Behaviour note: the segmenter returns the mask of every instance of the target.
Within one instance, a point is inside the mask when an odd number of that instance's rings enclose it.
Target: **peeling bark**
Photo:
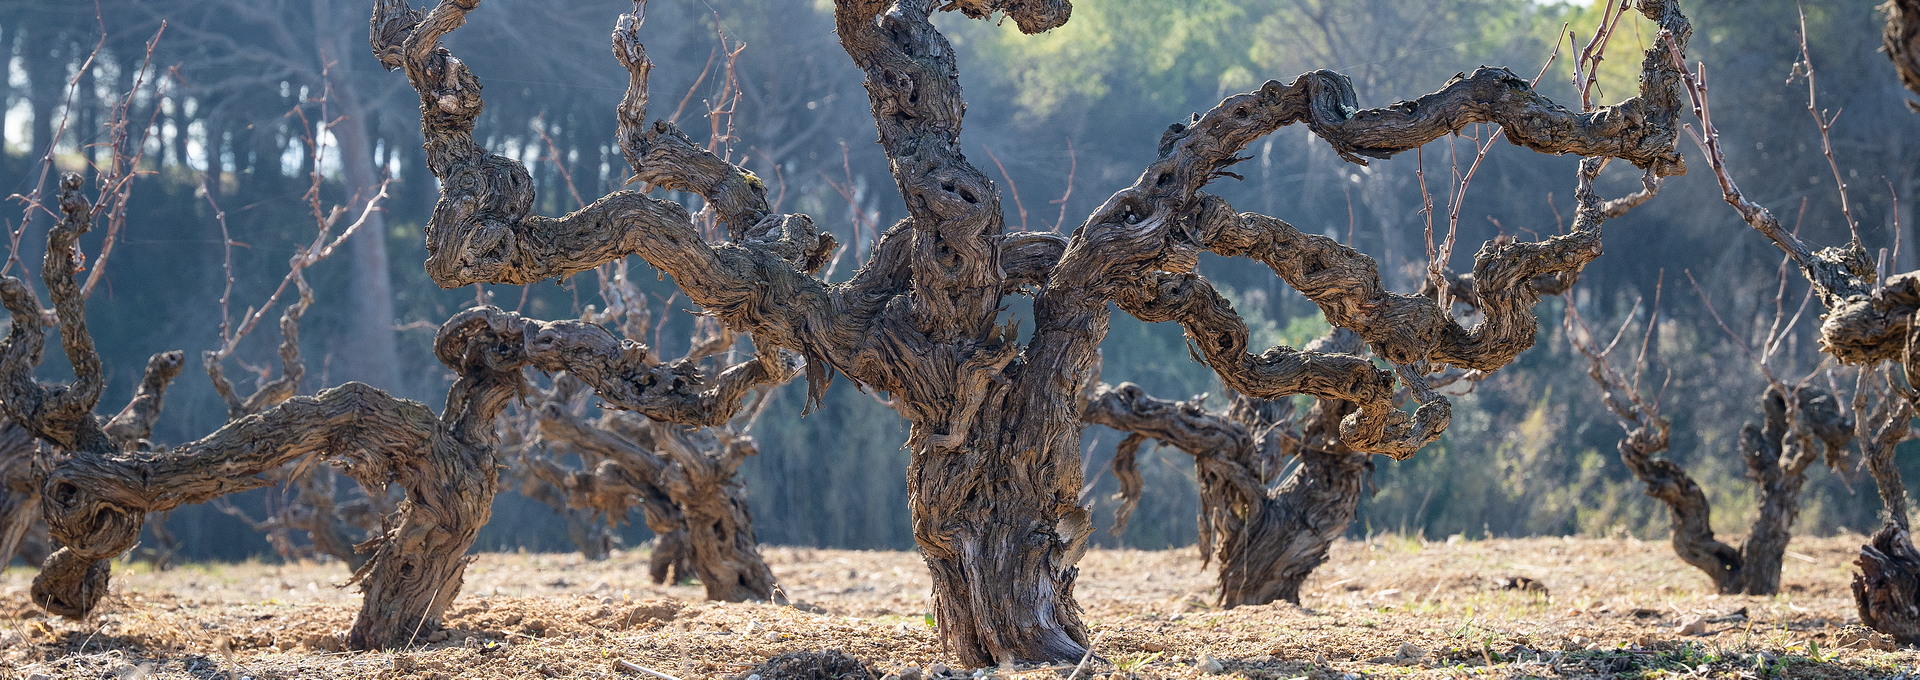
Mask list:
[[[1071,593],[1091,521],[1078,499],[1081,403],[1074,397],[1092,375],[1111,300],[1141,319],[1180,321],[1230,388],[1261,399],[1301,393],[1358,404],[1339,426],[1339,438],[1354,450],[1408,456],[1443,431],[1452,406],[1424,385],[1429,361],[1491,371],[1533,341],[1531,278],[1575,271],[1597,254],[1605,203],[1586,195],[1575,234],[1538,243],[1511,243],[1484,250],[1475,271],[1488,322],[1463,329],[1434,305],[1384,293],[1372,262],[1336,244],[1296,238],[1271,217],[1240,215],[1200,190],[1238,160],[1244,146],[1284,125],[1303,122],[1349,160],[1393,155],[1479,122],[1499,122],[1513,142],[1535,150],[1627,159],[1655,177],[1681,172],[1673,143],[1680,100],[1678,70],[1660,49],[1644,62],[1640,95],[1614,107],[1578,114],[1553,104],[1504,69],[1482,69],[1414,102],[1361,111],[1346,78],[1324,70],[1233,97],[1163,137],[1159,155],[1135,185],[1117,193],[1069,237],[1006,233],[996,188],[959,150],[964,107],[953,47],[929,21],[933,11],[953,10],[977,17],[1003,11],[1029,33],[1060,25],[1071,13],[1067,0],[838,0],[835,27],[852,63],[864,73],[878,137],[910,216],[884,233],[852,280],[832,286],[814,275],[834,245],[805,215],[773,214],[757,177],[700,149],[668,123],[645,121],[651,64],[638,38],[640,18],[623,15],[615,25],[613,54],[631,76],[614,135],[639,180],[701,195],[714,209],[728,239],[708,244],[680,205],[622,190],[558,219],[534,215],[532,178],[517,162],[484,150],[471,135],[482,106],[479,80],[438,41],[480,5],[478,0],[446,0],[421,13],[399,0],[378,0],[370,29],[374,55],[389,68],[402,69],[420,96],[428,168],[441,180],[442,196],[427,227],[427,273],[445,288],[481,282],[522,284],[579,272],[633,254],[673,278],[688,297],[735,331],[751,334],[764,359],[743,369],[776,376],[781,349],[803,356],[814,406],[835,372],[889,396],[911,427],[909,481],[915,536],[933,576],[935,611],[946,646],[966,665],[1080,659],[1089,640]],[[1248,350],[1244,323],[1193,269],[1201,250],[1260,258],[1402,369],[1421,405],[1412,415],[1394,408],[1395,376],[1357,357],[1274,348],[1257,356]],[[1006,294],[1033,293],[1034,332],[1025,346],[1001,315]],[[1645,0],[1641,9],[1683,44],[1691,30],[1672,2]],[[605,398],[635,384],[570,368]],[[1288,258],[1302,248],[1340,271],[1331,278]],[[711,392],[715,404],[728,403],[724,372]]]

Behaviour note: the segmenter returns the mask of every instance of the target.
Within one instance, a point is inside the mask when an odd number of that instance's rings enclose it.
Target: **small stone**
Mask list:
[[[1206,654],[1202,654],[1194,666],[1197,671],[1204,674],[1216,674],[1224,672],[1225,668],[1221,663],[1210,656]]]
[[[924,676],[921,670],[916,666],[907,666],[899,671],[896,675],[901,680],[923,680]]]
[[[39,673],[27,675],[25,680],[54,680],[51,676]]]
[[[1687,623],[1678,631],[1680,635],[1687,636],[1703,636],[1708,634],[1709,628],[1709,623],[1705,617],[1696,617]]]
[[[1167,651],[1168,647],[1161,643],[1153,641],[1147,641],[1140,644],[1140,649],[1150,653]]]
[[[1834,638],[1834,646],[1851,649],[1870,649],[1882,651],[1895,651],[1898,647],[1893,638],[1883,633],[1861,626],[1848,626],[1840,631]]]
[[[344,651],[344,645],[339,635],[322,633],[307,636],[303,641],[307,647],[327,652],[337,652]]]
[[[947,674],[950,669],[945,665],[941,663],[935,663],[928,667],[928,673],[934,677],[938,677]]]

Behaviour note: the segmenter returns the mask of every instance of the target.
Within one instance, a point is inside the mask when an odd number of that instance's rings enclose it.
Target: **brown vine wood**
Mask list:
[[[771,600],[775,578],[757,549],[744,487],[735,474],[745,458],[757,454],[752,439],[717,428],[695,428],[652,420],[633,413],[609,412],[593,423],[566,409],[564,402],[548,400],[537,414],[541,439],[597,462],[592,469],[564,475],[561,483],[574,502],[613,518],[623,518],[634,504],[641,505],[648,525],[658,537],[649,571],[657,582],[697,575],[710,599],[728,601]]]
[[[1097,388],[1086,410],[1086,421],[1130,433],[1114,457],[1113,470],[1122,483],[1122,504],[1116,513],[1116,536],[1143,491],[1133,458],[1143,440],[1156,439],[1194,457],[1201,500],[1199,548],[1204,559],[1217,565],[1220,583],[1219,606],[1260,605],[1279,600],[1300,604],[1300,587],[1310,573],[1327,560],[1329,546],[1344,533],[1354,517],[1372,466],[1370,454],[1352,451],[1339,440],[1339,424],[1354,408],[1349,402],[1318,400],[1304,412],[1294,414],[1291,402],[1260,400],[1233,394],[1230,406],[1222,412],[1206,412],[1198,399],[1175,403],[1148,396],[1137,386],[1127,383]],[[1309,350],[1356,354],[1365,348],[1353,332],[1338,328],[1307,346]],[[1300,463],[1284,480],[1276,479],[1290,458]]]
[[[1904,86],[1916,94],[1920,94],[1920,0],[1888,0],[1878,8],[1887,16],[1882,38],[1883,50],[1887,55]],[[1920,111],[1920,104],[1910,100],[1907,106],[1916,111]]]
[[[1503,124],[1509,140],[1536,151],[1624,158],[1656,177],[1682,171],[1674,143],[1680,100],[1678,70],[1661,50],[1644,61],[1640,95],[1612,107],[1577,114],[1549,101],[1504,69],[1481,69],[1413,102],[1361,110],[1346,78],[1323,70],[1231,98],[1163,137],[1159,155],[1136,184],[1115,194],[1068,237],[1006,232],[996,187],[959,151],[964,103],[954,48],[929,20],[934,11],[953,10],[977,17],[1003,11],[1025,32],[1045,31],[1068,20],[1067,0],[838,0],[835,28],[851,61],[865,76],[874,122],[909,217],[884,232],[853,279],[832,285],[814,275],[834,245],[805,215],[773,214],[757,177],[697,147],[669,123],[645,120],[651,63],[639,39],[640,19],[629,14],[616,21],[612,51],[631,76],[614,135],[639,180],[700,195],[713,207],[728,238],[709,244],[681,205],[632,191],[616,191],[564,217],[535,216],[531,177],[519,163],[481,148],[471,132],[483,105],[479,79],[438,41],[480,6],[478,0],[446,0],[419,12],[400,0],[378,0],[370,28],[374,54],[386,67],[403,70],[420,98],[428,167],[441,180],[442,196],[427,227],[427,272],[438,284],[531,283],[635,255],[672,278],[688,297],[767,353],[785,349],[803,357],[813,406],[836,372],[888,396],[910,425],[909,487],[916,540],[934,578],[935,615],[948,648],[966,665],[1080,659],[1089,641],[1071,593],[1091,522],[1078,502],[1080,405],[1074,397],[1094,372],[1111,300],[1141,319],[1181,321],[1212,367],[1235,391],[1267,399],[1299,393],[1354,402],[1359,408],[1342,422],[1340,439],[1354,449],[1406,457],[1443,431],[1452,407],[1409,371],[1423,404],[1411,415],[1394,408],[1395,375],[1356,357],[1274,348],[1258,356],[1248,351],[1244,323],[1194,270],[1200,250],[1265,258],[1288,283],[1309,292],[1337,325],[1355,330],[1383,357],[1405,364],[1450,363],[1491,371],[1533,341],[1529,278],[1577,269],[1598,254],[1598,215],[1584,215],[1575,235],[1484,250],[1476,271],[1490,322],[1462,329],[1436,306],[1387,296],[1371,261],[1336,244],[1288,238],[1275,219],[1237,213],[1199,190],[1228,171],[1246,145],[1286,124],[1302,123],[1350,160],[1389,156],[1483,121]],[[1332,286],[1283,261],[1283,251],[1306,246],[1343,270]],[[1691,29],[1673,1],[1644,0],[1640,10],[1684,43]],[[1002,315],[1005,295],[1032,293],[1034,330],[1026,343]],[[606,398],[605,381],[576,372]]]

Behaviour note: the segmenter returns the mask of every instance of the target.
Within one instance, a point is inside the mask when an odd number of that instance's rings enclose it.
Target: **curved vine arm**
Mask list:
[[[440,38],[461,25],[480,0],[444,0],[426,12],[414,11],[402,0],[379,0],[374,6],[370,36],[374,53],[389,69],[403,69],[422,100],[422,123],[429,168],[441,181],[441,197],[426,228],[429,275],[444,288],[483,282],[521,284],[583,272],[615,259],[635,254],[672,277],[689,298],[737,331],[750,332],[763,347],[784,347],[806,356],[811,404],[820,399],[835,368],[884,390],[894,382],[881,364],[843,360],[874,340],[870,327],[892,293],[850,283],[837,291],[812,275],[828,260],[835,244],[803,215],[772,214],[766,208],[763,183],[749,173],[697,147],[670,125],[644,123],[650,64],[638,39],[639,19],[623,15],[613,34],[613,54],[629,70],[630,88],[618,111],[620,144],[641,179],[654,184],[701,192],[725,224],[734,243],[708,243],[683,206],[630,191],[616,191],[573,213],[555,219],[532,214],[535,193],[529,173],[515,160],[486,152],[472,137],[474,122],[482,108],[479,81],[467,66],[440,45]]]
[[[1535,93],[1527,82],[1501,69],[1483,68],[1413,102],[1360,111],[1348,79],[1322,70],[1230,98],[1186,124],[1171,126],[1162,138],[1159,157],[1133,186],[1115,194],[1074,234],[1036,307],[1037,344],[1049,327],[1041,312],[1071,307],[1073,298],[1113,299],[1124,310],[1147,321],[1180,320],[1224,382],[1250,396],[1273,397],[1300,391],[1355,402],[1361,409],[1343,425],[1343,435],[1354,448],[1404,457],[1443,431],[1451,407],[1433,391],[1412,385],[1426,403],[1412,417],[1391,412],[1390,397],[1392,375],[1361,362],[1344,362],[1351,375],[1335,376],[1331,364],[1286,347],[1275,348],[1258,360],[1245,352],[1245,328],[1229,306],[1191,273],[1202,250],[1260,260],[1319,305],[1332,324],[1357,331],[1379,356],[1398,366],[1422,367],[1431,362],[1482,370],[1499,369],[1530,345],[1537,330],[1535,278],[1569,278],[1600,252],[1599,224],[1650,196],[1658,177],[1684,171],[1675,143],[1681,98],[1681,73],[1659,45],[1644,58],[1639,96],[1592,112],[1574,113]],[[1479,122],[1499,123],[1511,142],[1542,152],[1587,154],[1578,176],[1579,209],[1574,232],[1538,243],[1492,242],[1476,256],[1475,291],[1486,320],[1464,328],[1431,298],[1387,292],[1372,259],[1328,238],[1305,235],[1279,219],[1234,211],[1222,200],[1199,191],[1243,158],[1245,145],[1287,124],[1304,123],[1349,160],[1390,156]],[[1605,158],[1624,158],[1646,170],[1648,191],[1607,203],[1591,189]],[[1684,45],[1692,29],[1674,2],[1643,2],[1640,9]],[[1322,373],[1314,386],[1305,379],[1310,364]],[[1404,371],[1417,382],[1422,369]]]
[[[1275,346],[1258,355],[1249,353],[1248,331],[1243,320],[1206,280],[1196,274],[1161,273],[1151,279],[1153,287],[1123,290],[1114,302],[1127,313],[1148,322],[1179,321],[1205,361],[1230,389],[1248,396],[1268,399],[1300,394],[1352,402],[1359,408],[1342,422],[1341,437],[1354,450],[1373,452],[1404,459],[1438,436],[1450,421],[1451,405],[1446,399],[1430,398],[1412,416],[1396,408],[1394,373],[1375,367],[1370,361],[1351,354],[1329,354]]]
[[[1122,506],[1116,512],[1116,536],[1138,501],[1141,489],[1138,473],[1119,474],[1123,465],[1130,465],[1137,449],[1147,438],[1160,441],[1195,457],[1208,472],[1215,475],[1235,492],[1234,504],[1253,514],[1266,496],[1265,482],[1254,471],[1256,436],[1247,426],[1228,417],[1206,411],[1199,399],[1177,402],[1152,397],[1136,384],[1124,383],[1116,386],[1098,385],[1083,415],[1086,422],[1105,426],[1129,434],[1116,453],[1115,470],[1123,481]]]
[[[144,515],[272,484],[258,475],[310,454],[346,459],[349,472],[371,487],[383,486],[398,462],[423,455],[436,428],[433,413],[418,403],[395,399],[365,384],[349,383],[313,396],[293,399],[262,413],[236,420],[198,441],[168,450],[71,456],[59,462],[44,480],[44,510],[52,536],[65,546],[35,582],[35,601],[56,614],[77,617],[90,612],[105,584],[104,561],[129,549],[138,541]],[[95,562],[101,565],[98,576],[91,575]],[[98,586],[79,587],[98,578]]]
[[[106,433],[122,450],[147,446],[144,442],[151,436],[154,424],[162,408],[166,389],[178,375],[184,366],[184,354],[176,350],[153,355],[148,362],[135,395],[126,406],[103,426]]]
[[[118,448],[94,414],[103,384],[102,365],[87,328],[84,296],[73,274],[85,264],[77,240],[92,227],[92,206],[81,192],[82,176],[69,172],[61,177],[59,196],[62,218],[48,233],[48,247],[42,267],[42,278],[54,303],[51,320],[58,326],[63,347],[76,378],[70,385],[44,385],[33,379],[45,342],[49,315],[28,284],[10,276],[0,280],[0,303],[11,313],[12,323],[5,341],[0,343],[0,412],[43,439],[69,451],[108,452]]]
[[[911,325],[935,344],[955,341],[993,322],[998,313],[1002,282],[998,241],[1004,229],[998,192],[991,181],[962,154],[959,139],[966,104],[957,75],[957,53],[928,17],[939,8],[929,0],[907,0],[899,3],[841,2],[835,8],[836,32],[853,63],[864,72],[873,117],[894,178],[908,210],[915,260],[910,272]]]
[[[549,372],[564,371],[593,387],[596,394],[610,406],[643,414],[654,420],[692,425],[716,426],[725,424],[740,410],[753,390],[785,383],[798,375],[803,364],[798,356],[777,350],[757,356],[713,374],[692,361],[656,362],[647,346],[618,338],[601,326],[576,320],[540,321],[491,307],[478,307],[458,314],[449,324],[483,327],[494,336],[516,344],[531,365]]]

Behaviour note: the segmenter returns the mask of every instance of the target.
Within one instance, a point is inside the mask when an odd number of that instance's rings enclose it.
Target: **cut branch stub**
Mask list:
[[[124,408],[104,425],[105,432],[123,449],[150,448],[151,444],[147,442],[163,404],[165,390],[178,375],[184,366],[184,352],[170,351],[151,356],[134,397]]]

